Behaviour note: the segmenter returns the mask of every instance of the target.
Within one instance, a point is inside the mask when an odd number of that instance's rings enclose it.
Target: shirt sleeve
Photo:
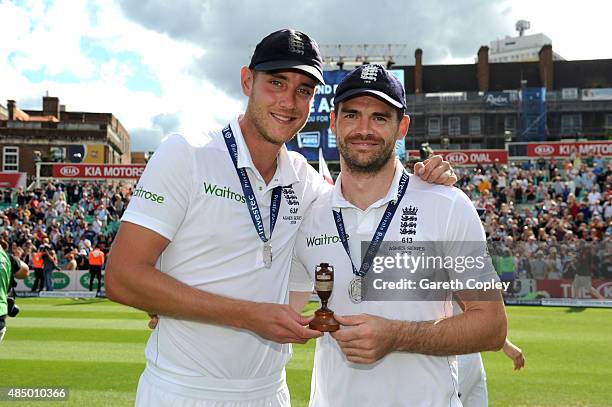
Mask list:
[[[170,241],[172,241],[185,216],[189,205],[194,173],[192,169],[193,155],[191,148],[182,136],[175,134],[166,138],[155,152],[145,169],[134,190],[129,204],[121,220],[145,227],[159,234]]]
[[[294,252],[292,259],[289,281],[289,291],[312,292],[314,287],[311,277],[303,263],[299,259]]]
[[[303,242],[305,238],[303,230],[306,226],[306,223],[312,215],[312,207],[309,207],[304,214],[304,222],[301,224],[297,234],[296,241],[292,257],[292,259],[289,280],[289,291],[303,291],[312,292],[314,286],[312,277],[309,273],[307,268],[302,259]]]

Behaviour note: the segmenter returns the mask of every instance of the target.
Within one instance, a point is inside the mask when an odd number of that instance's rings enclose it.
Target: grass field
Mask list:
[[[132,406],[138,378],[144,366],[143,350],[148,334],[146,314],[103,300],[38,299],[20,299],[21,313],[18,318],[8,320],[8,333],[0,347],[0,387],[68,387],[70,392],[69,402],[44,402],[43,406]],[[510,338],[523,349],[526,356],[526,368],[520,372],[513,372],[510,360],[500,353],[486,353],[484,357],[488,378],[491,406],[612,406],[612,310],[527,307],[512,307],[508,309]],[[295,347],[293,359],[286,370],[294,407],[307,406],[314,343]],[[0,405],[41,406],[40,402],[0,402]]]

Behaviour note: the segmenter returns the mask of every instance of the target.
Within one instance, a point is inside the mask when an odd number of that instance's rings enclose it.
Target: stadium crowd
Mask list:
[[[585,278],[585,285],[590,283],[590,278],[612,279],[612,163],[599,156],[590,156],[583,159],[579,157],[560,161],[554,159],[525,162],[457,170],[459,177],[458,185],[473,201],[477,208],[484,208],[483,223],[497,271],[507,278],[562,279],[574,279],[577,275]]]
[[[6,242],[9,252],[17,256],[33,269],[48,267],[67,270],[89,270],[89,254],[97,247],[107,254],[115,236],[120,218],[128,204],[131,194],[131,188],[123,185],[115,186],[100,182],[53,183],[49,182],[45,187],[26,191],[22,188],[12,191],[8,189],[4,191],[3,197],[4,209],[0,217],[0,241]],[[42,280],[40,286],[37,281],[31,289],[36,290],[42,289]]]
[[[559,161],[552,159],[500,165],[455,168],[459,178],[458,186],[471,198],[477,208],[484,208],[483,223],[498,271],[504,279],[528,278],[543,279],[574,279],[577,274],[590,278],[612,279],[612,163],[598,156]],[[89,270],[89,253],[97,246],[107,255],[117,229],[119,220],[129,202],[132,190],[129,185],[114,186],[100,182],[54,183],[49,182],[45,187],[28,191],[6,189],[3,194],[4,208],[0,217],[0,240],[7,243],[9,250],[32,268],[41,268],[44,262],[41,256],[47,259],[47,266],[67,270]],[[34,291],[42,288],[42,283],[33,285]]]

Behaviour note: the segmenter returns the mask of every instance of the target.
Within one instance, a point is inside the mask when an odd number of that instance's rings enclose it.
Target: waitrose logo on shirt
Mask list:
[[[206,194],[227,199],[234,200],[241,203],[246,203],[245,197],[243,195],[233,192],[229,187],[225,186],[220,186],[213,184],[209,184],[205,182],[203,184],[203,193]]]
[[[316,236],[306,237],[307,246],[310,247],[314,246],[318,246],[335,244],[341,241],[338,235],[332,235],[323,234]],[[351,237],[347,235],[347,241]]]
[[[165,199],[164,196],[145,190],[143,187],[137,187],[137,188],[133,193],[133,197],[139,198],[143,198],[147,200],[149,200],[155,203],[163,204]]]

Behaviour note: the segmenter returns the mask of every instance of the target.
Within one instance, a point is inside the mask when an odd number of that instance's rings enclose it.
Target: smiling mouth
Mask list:
[[[352,140],[351,142],[350,140],[350,145],[362,149],[370,149],[379,146],[379,143],[375,141],[371,140]]]
[[[295,117],[278,114],[274,113],[270,113],[271,116],[277,121],[281,123],[285,124],[293,122],[296,118]]]

